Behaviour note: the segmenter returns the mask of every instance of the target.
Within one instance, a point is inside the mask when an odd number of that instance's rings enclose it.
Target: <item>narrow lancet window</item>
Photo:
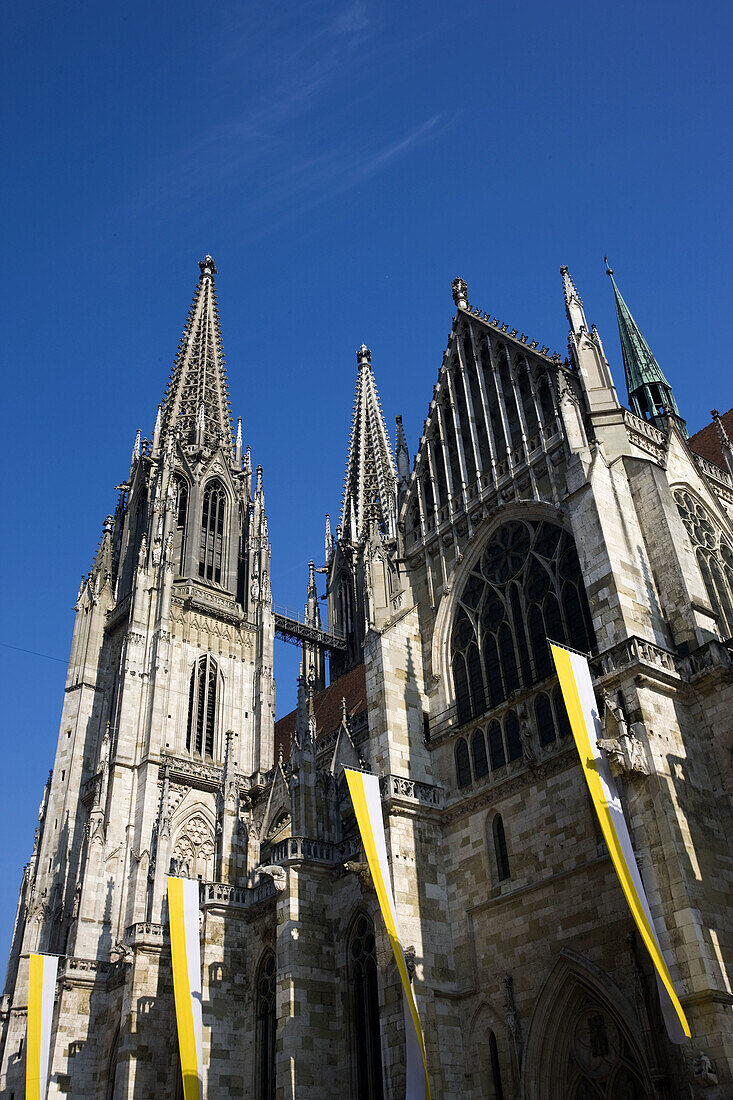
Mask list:
[[[218,669],[215,661],[208,653],[197,661],[191,672],[186,746],[189,752],[193,752],[213,759],[215,737]]]
[[[257,986],[257,1047],[258,1069],[258,1100],[274,1100],[275,1095],[276,1075],[275,1046],[277,1021],[276,1014],[276,973],[275,958],[272,952],[268,951],[263,958],[258,971]]]
[[[356,1086],[355,1095],[358,1100],[382,1100],[384,1094],[383,1089],[375,935],[373,923],[366,913],[359,913],[355,919],[349,945],[349,952],[351,972],[351,990]]]
[[[225,525],[226,495],[220,482],[215,480],[208,483],[204,491],[203,498],[200,534],[199,577],[218,584],[222,581],[222,571]]]
[[[501,814],[496,814],[493,820],[492,827],[494,842],[497,873],[497,877],[499,881],[509,879],[510,875],[509,861],[505,835],[505,831]]]

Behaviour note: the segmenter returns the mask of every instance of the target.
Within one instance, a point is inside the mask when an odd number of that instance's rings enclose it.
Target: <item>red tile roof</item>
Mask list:
[[[341,701],[345,697],[347,714],[351,718],[367,710],[366,693],[365,666],[361,663],[344,674],[323,690],[314,695],[314,709],[317,731],[317,738],[330,734],[340,726],[342,711]],[[293,710],[275,723],[275,759],[277,759],[281,747],[284,761],[289,759],[291,737],[296,725],[297,710]]]
[[[689,442],[691,448],[701,456],[727,472],[727,467],[721,446],[719,434],[714,421],[690,437]],[[720,418],[728,436],[733,443],[733,408],[727,412],[722,414]]]

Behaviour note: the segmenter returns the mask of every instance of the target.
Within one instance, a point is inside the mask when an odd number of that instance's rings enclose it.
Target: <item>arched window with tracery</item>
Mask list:
[[[349,945],[351,1004],[353,1027],[352,1031],[355,1059],[356,1100],[383,1100],[383,1086],[375,934],[373,922],[366,913],[360,912],[353,922]]]
[[[175,506],[176,523],[174,539],[173,561],[176,572],[181,575],[184,571],[186,530],[188,507],[188,485],[184,478],[177,475],[174,478]]]
[[[204,756],[213,758],[215,741],[218,681],[218,672],[217,663],[211,655],[207,654],[198,659],[192,669],[190,680],[188,718],[186,744],[188,751]]]
[[[502,815],[498,813],[494,816],[492,823],[492,830],[495,854],[497,875],[498,880],[502,881],[510,878],[510,871],[508,854],[505,831]]]
[[[471,770],[468,746],[464,739],[460,738],[457,742],[455,748],[455,762],[457,783],[459,787],[464,787],[471,783]]]
[[[594,645],[593,628],[578,557],[571,534],[548,520],[510,520],[495,531],[464,583],[455,613],[451,635],[451,660],[458,717],[461,723],[503,703],[513,692],[543,681],[553,673],[547,638],[587,651]]]
[[[215,479],[207,483],[203,495],[200,533],[199,556],[199,577],[217,584],[221,583],[224,551],[226,503],[226,496],[222,483]]]
[[[261,961],[258,970],[256,988],[256,1023],[258,1100],[274,1100],[276,1084],[276,1061],[275,1057],[277,1020],[276,1013],[276,970],[275,957],[272,951],[267,951]]]
[[[721,637],[725,640],[733,635],[733,547],[700,501],[683,488],[674,492],[675,502],[690,539],[709,600],[718,620]]]

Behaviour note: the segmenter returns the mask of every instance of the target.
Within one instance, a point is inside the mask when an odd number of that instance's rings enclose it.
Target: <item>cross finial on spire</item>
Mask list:
[[[360,366],[372,363],[371,362],[371,350],[363,343],[357,350],[357,362]]]
[[[210,276],[217,273],[217,269],[211,255],[207,254],[199,263],[202,276]]]

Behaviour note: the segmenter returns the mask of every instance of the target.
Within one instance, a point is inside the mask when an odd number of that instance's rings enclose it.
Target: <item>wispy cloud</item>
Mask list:
[[[248,54],[254,68],[241,109],[235,116],[202,130],[194,139],[153,170],[136,196],[135,211],[143,216],[153,209],[179,209],[208,195],[235,188],[244,195],[250,212],[263,214],[275,204],[307,208],[372,177],[426,141],[437,138],[453,121],[442,112],[378,141],[367,139],[351,121],[356,107],[368,99],[373,91],[369,75],[370,54],[377,46],[367,41],[376,27],[366,0],[350,0],[333,15],[333,5],[309,4],[308,34],[287,34],[280,10],[278,23],[248,25]],[[231,60],[231,42],[242,42],[237,27],[228,25],[229,41],[227,59]],[[269,54],[258,56],[258,41],[269,44]],[[279,42],[274,54],[272,41]]]

